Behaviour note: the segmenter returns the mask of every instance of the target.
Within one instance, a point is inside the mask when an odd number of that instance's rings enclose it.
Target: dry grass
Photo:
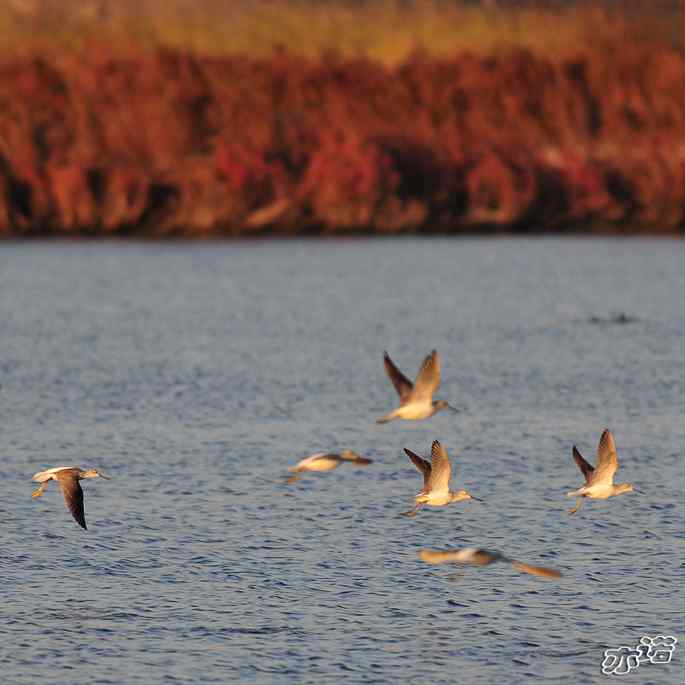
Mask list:
[[[543,54],[575,54],[600,42],[647,40],[672,45],[681,42],[680,19],[675,10],[658,9],[655,3],[636,3],[631,12],[613,13],[590,1],[560,11],[527,5],[504,10],[464,4],[451,0],[369,0],[365,2],[310,0],[85,0],[76,2],[57,0],[5,0],[0,9],[0,42],[7,52],[24,54],[47,49],[81,49],[97,44],[118,52],[165,47],[219,55],[238,53],[254,56],[267,55],[277,46],[312,58],[331,50],[345,56],[364,55],[389,64],[400,62],[418,48],[436,56],[468,51],[483,55],[521,46]]]

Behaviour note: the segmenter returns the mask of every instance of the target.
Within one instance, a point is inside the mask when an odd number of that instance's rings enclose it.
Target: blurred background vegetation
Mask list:
[[[0,5],[0,237],[57,235],[191,237],[390,232],[540,231],[682,233],[685,229],[685,3],[668,0],[263,0],[4,0]]]
[[[81,49],[95,43],[106,43],[111,50],[149,49],[161,46],[217,55],[231,53],[264,55],[279,47],[312,57],[332,49],[344,55],[363,55],[389,63],[398,63],[418,47],[436,55],[448,55],[464,49],[484,54],[517,46],[550,53],[576,52],[608,40],[646,41],[683,47],[684,29],[680,0],[89,0],[5,0],[0,7],[0,44],[17,53],[46,49]]]

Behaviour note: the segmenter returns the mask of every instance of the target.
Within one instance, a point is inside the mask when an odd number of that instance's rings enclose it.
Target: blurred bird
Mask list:
[[[428,418],[442,409],[448,408],[455,412],[459,411],[444,400],[433,400],[432,397],[440,385],[440,357],[437,351],[433,350],[431,354],[426,357],[417,375],[415,384],[411,383],[395,365],[386,351],[384,355],[384,364],[387,373],[400,398],[400,406],[389,413],[377,419],[375,423],[385,423],[394,419],[417,420]]]
[[[371,464],[372,460],[362,457],[358,454],[350,450],[343,450],[339,453],[316,453],[303,459],[295,465],[287,468],[291,472],[296,474],[289,478],[287,482],[292,483],[297,482],[300,478],[299,474],[303,472],[312,471],[328,471],[336,469],[340,464],[346,461],[351,462],[358,466],[365,466]]]
[[[510,563],[515,568],[520,571],[545,578],[558,578],[562,576],[558,570],[554,569],[529,565],[506,557],[499,553],[476,548],[465,548],[460,550],[448,550],[444,551],[424,549],[419,552],[420,558],[427,563],[436,564],[448,563],[469,564],[480,566],[486,566],[498,561]]]
[[[618,468],[618,462],[616,448],[613,436],[609,429],[604,429],[598,447],[596,468],[589,464],[583,457],[574,445],[572,449],[572,454],[575,462],[586,479],[585,485],[576,490],[567,493],[568,497],[577,496],[576,505],[568,512],[572,514],[577,512],[585,497],[596,499],[605,499],[627,492],[634,491],[639,493],[632,484],[624,483],[614,485],[613,480]]]
[[[432,506],[443,506],[450,503],[468,499],[481,500],[471,495],[465,489],[455,492],[449,491],[449,482],[451,474],[451,465],[446,451],[436,439],[432,444],[430,463],[425,459],[408,449],[403,449],[412,462],[422,474],[424,479],[423,489],[415,496],[415,508],[402,514],[409,517],[414,517],[424,504]]]
[[[78,524],[87,530],[84,511],[83,494],[79,481],[86,478],[100,477],[107,480],[111,479],[95,469],[83,470],[77,467],[70,467],[62,466],[39,472],[33,476],[32,480],[41,484],[32,494],[33,498],[41,497],[50,480],[57,481],[62,491],[67,507]]]

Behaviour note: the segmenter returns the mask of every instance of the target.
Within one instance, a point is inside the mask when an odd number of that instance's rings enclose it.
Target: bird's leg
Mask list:
[[[32,498],[36,498],[40,497],[44,494],[44,490],[49,482],[50,481],[43,481],[39,486],[32,494]]]
[[[577,497],[576,501],[576,505],[570,510],[569,511],[570,514],[575,514],[579,509],[583,501],[583,497]]]
[[[422,503],[417,503],[413,509],[409,511],[405,512],[402,512],[401,515],[408,517],[414,517],[422,507]]]

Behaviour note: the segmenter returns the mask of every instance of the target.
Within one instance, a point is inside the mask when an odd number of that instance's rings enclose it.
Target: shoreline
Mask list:
[[[458,242],[479,241],[529,241],[556,240],[560,241],[655,242],[681,242],[684,237],[683,232],[657,233],[617,231],[607,232],[558,232],[530,231],[523,233],[501,231],[496,233],[463,232],[457,233],[433,233],[429,232],[394,234],[361,233],[353,234],[319,235],[281,235],[190,237],[177,237],[119,236],[115,235],[99,236],[84,236],[80,235],[56,236],[52,234],[36,235],[29,237],[8,237],[0,238],[0,251],[3,246],[40,244],[45,245],[90,245],[94,244],[153,245],[210,245],[214,244],[233,245],[303,243],[323,244],[328,243],[381,242],[404,241],[442,241],[446,240]]]

